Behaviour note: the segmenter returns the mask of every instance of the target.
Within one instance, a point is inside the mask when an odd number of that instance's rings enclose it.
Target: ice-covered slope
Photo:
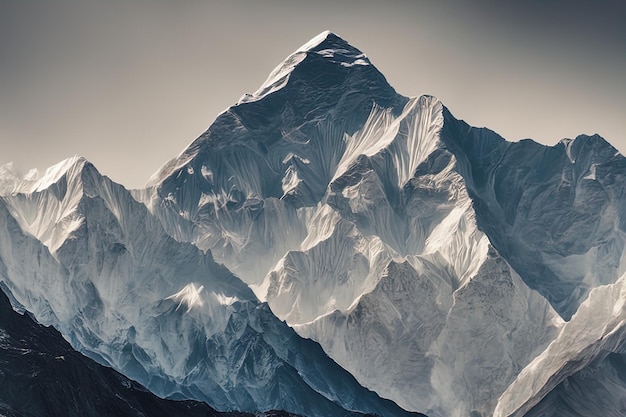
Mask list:
[[[518,371],[534,358],[554,337],[561,321],[544,298],[530,289],[488,243],[488,239],[477,227],[471,201],[465,189],[462,177],[457,172],[455,159],[436,138],[421,135],[416,139],[432,141],[437,146],[401,191],[403,205],[395,204],[395,218],[411,218],[404,236],[414,234],[413,245],[403,244],[406,253],[389,263],[371,291],[364,292],[347,311],[337,311],[295,328],[302,334],[319,341],[328,353],[367,386],[407,408],[424,410],[432,416],[464,416],[471,412],[486,416],[490,414],[498,397],[515,378]],[[359,190],[354,197],[376,195],[382,200],[368,207],[347,204],[341,212],[356,219],[370,217],[363,230],[374,220],[378,220],[377,228],[382,231],[394,226],[385,224],[386,217],[373,214],[384,204],[393,205],[382,199],[383,193],[372,194]],[[375,171],[375,166],[389,166],[380,162],[384,152],[357,166],[359,185],[363,184],[362,178],[390,178],[389,172]],[[343,183],[332,184],[331,189],[345,190]]]
[[[349,148],[356,146],[367,147],[372,145],[345,138],[361,129],[375,107],[382,108],[387,116],[401,113],[407,100],[397,94],[363,54],[333,33],[324,32],[296,51],[278,66],[256,93],[244,96],[239,102],[217,117],[214,123],[179,156],[168,163],[153,177],[151,195],[141,197],[162,220],[165,228],[178,239],[193,242],[203,249],[211,248],[215,257],[248,283],[258,285],[281,257],[289,250],[298,249],[307,232],[305,220],[310,214],[307,208],[317,205],[340,165],[348,165],[347,156],[359,156],[360,151]]]
[[[22,181],[10,166],[0,168],[0,187],[10,214],[5,242],[4,273],[14,277],[4,282],[22,303],[39,307],[39,314],[50,322],[70,323],[67,329],[76,344],[99,347],[91,350],[146,379],[150,373],[167,376],[148,381],[157,392],[198,397],[211,390],[214,403],[266,408],[279,401],[292,412],[313,407],[315,415],[325,414],[333,406],[314,390],[350,409],[364,398],[371,398],[371,410],[385,408],[375,397],[360,397],[362,391],[313,344],[298,338],[257,299],[266,300],[274,313],[317,342],[362,383],[403,406],[438,416],[486,417],[496,413],[534,413],[593,397],[595,391],[568,391],[568,384],[587,372],[619,396],[620,349],[606,349],[604,333],[584,328],[587,296],[619,287],[624,271],[625,159],[599,136],[583,136],[549,147],[527,140],[511,144],[487,129],[476,129],[457,119],[433,96],[406,98],[395,92],[364,54],[333,33],[324,32],[293,53],[272,72],[262,87],[222,113],[203,135],[155,174],[147,188],[132,194],[149,208],[149,212],[120,187],[102,179],[80,158],[61,164],[38,179],[35,172]],[[76,295],[71,308],[50,301],[66,292]],[[16,242],[42,267],[34,271],[15,248]],[[618,402],[608,401],[595,409],[596,414],[610,414]],[[582,367],[551,367],[584,357]],[[249,287],[214,262],[218,261],[236,273]],[[613,315],[601,315],[601,326],[612,324]],[[14,230],[22,230],[42,241],[25,239]],[[25,284],[16,277],[37,275]],[[210,365],[199,359],[211,351]]]
[[[249,288],[225,268],[191,244],[177,242],[165,233],[156,219],[122,187],[101,176],[93,166],[82,158],[74,158],[60,164],[39,179],[18,180],[0,200],[0,278],[4,287],[16,303],[33,312],[40,322],[56,326],[75,347],[101,362],[110,365],[145,385],[158,395],[203,400],[220,409],[264,410],[283,409],[309,416],[347,415],[352,410],[389,415],[408,415],[403,410],[361,387],[354,378],[328,358],[316,343],[299,338],[292,329],[276,318],[265,304],[260,303]]]
[[[605,352],[584,368],[566,378],[546,395],[540,402],[524,415],[524,417],[586,417],[590,416],[619,417],[626,415],[626,382],[624,376],[626,372],[626,357],[625,353]]]

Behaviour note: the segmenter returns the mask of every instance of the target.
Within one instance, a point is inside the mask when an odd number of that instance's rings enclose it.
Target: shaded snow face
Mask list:
[[[598,287],[593,290],[568,323],[562,327],[556,339],[524,369],[499,399],[493,416],[534,416],[557,409],[560,415],[570,416],[587,415],[620,415],[626,407],[624,393],[626,386],[624,379],[623,357],[626,350],[626,275],[622,275],[616,283]]]
[[[93,166],[76,160],[59,180],[67,181],[68,192],[59,198],[54,189],[5,195],[0,200],[0,280],[16,304],[30,311],[43,323],[56,326],[75,347],[100,362],[112,366],[132,378],[145,384],[158,395],[200,399],[222,409],[266,410],[285,409],[312,416],[357,415],[348,410],[360,410],[387,415],[405,416],[405,411],[360,386],[355,379],[329,359],[314,342],[301,340],[289,327],[274,316],[266,305],[260,303],[249,288],[224,267],[193,245],[176,241],[164,232],[156,218],[124,188],[99,175]],[[28,232],[32,218],[38,223],[43,236],[63,236],[52,250]],[[59,212],[80,220],[79,227],[68,231]],[[23,214],[40,212],[48,206],[50,215],[31,218]],[[12,213],[22,214],[17,221]]]
[[[626,224],[626,200],[622,199],[626,186],[624,174],[626,159],[600,136],[580,136],[573,140],[564,140],[551,148],[529,140],[511,143],[489,130],[471,128],[463,122],[455,120],[446,109],[442,138],[459,160],[459,171],[465,179],[476,210],[479,226],[489,237],[492,243],[520,274],[526,283],[546,297],[564,319],[569,319],[595,286],[613,283],[626,270],[623,259]]]
[[[266,275],[286,252],[298,248],[307,233],[306,219],[324,196],[331,180],[349,166],[354,158],[376,145],[378,134],[352,137],[366,125],[380,131],[403,111],[408,100],[396,94],[383,77],[361,52],[332,33],[328,33],[302,47],[279,65],[259,91],[242,99],[219,116],[213,124],[177,158],[165,165],[153,179],[151,192],[141,197],[162,221],[167,231],[180,240],[191,241],[203,249],[211,249],[215,257],[251,285],[261,285]],[[372,109],[379,109],[382,114],[372,117]]]

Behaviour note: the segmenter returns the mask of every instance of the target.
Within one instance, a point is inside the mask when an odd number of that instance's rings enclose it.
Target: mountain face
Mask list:
[[[599,136],[580,136],[573,140],[565,139],[550,148],[529,140],[511,143],[484,129],[472,129],[465,123],[453,120],[448,112],[448,120],[442,134],[451,149],[458,154],[461,162],[460,170],[472,195],[479,224],[494,245],[522,275],[528,285],[546,297],[563,318],[569,319],[594,287],[615,282],[624,270],[622,260],[625,224],[624,176],[626,161],[619,152]]]
[[[404,416],[404,411],[363,388],[360,384],[406,409],[438,417],[536,416],[621,415],[624,409],[623,311],[626,160],[600,136],[580,136],[548,147],[529,140],[511,143],[490,130],[474,128],[456,118],[437,98],[426,96],[408,98],[397,94],[363,53],[331,32],[323,32],[280,63],[257,92],[245,96],[219,116],[209,129],[155,174],[145,189],[131,192],[101,176],[90,163],[76,158],[50,169],[42,178],[14,176],[9,166],[0,169],[0,279],[15,305],[31,310],[40,322],[55,325],[76,348],[136,379],[161,396],[201,399],[216,407],[249,410],[279,408],[309,416],[346,414],[346,410]]]
[[[220,413],[205,404],[191,401],[174,401],[160,399],[140,385],[109,368],[99,365],[75,351],[55,329],[39,325],[26,315],[21,315],[13,311],[7,297],[0,290],[0,414],[7,417],[100,416],[133,417],[137,416],[166,417],[172,416],[189,417],[252,417],[251,413]],[[273,413],[267,415],[290,417],[288,413]]]

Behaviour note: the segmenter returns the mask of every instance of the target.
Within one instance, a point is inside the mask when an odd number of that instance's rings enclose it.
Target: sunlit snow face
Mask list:
[[[179,303],[175,310],[178,310],[184,306],[188,312],[195,307],[204,307],[203,296],[204,285],[195,286],[197,285],[192,282],[183,287],[180,291],[166,298],[166,300],[173,300]],[[213,296],[219,305],[228,306],[240,300],[234,296],[227,296],[223,294],[212,293],[208,296]]]
[[[187,306],[187,313],[194,307],[203,307],[203,302],[201,297],[201,293],[205,287],[202,285],[196,287],[195,283],[189,283],[178,292],[166,298],[166,299],[170,299],[178,302],[177,310],[183,306]]]

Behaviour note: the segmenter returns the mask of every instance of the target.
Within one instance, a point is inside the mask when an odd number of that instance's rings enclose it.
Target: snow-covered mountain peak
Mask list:
[[[327,30],[319,34],[303,45],[290,55],[271,72],[267,79],[259,89],[253,94],[246,94],[240,99],[239,104],[256,101],[282,88],[288,83],[290,76],[297,67],[302,66],[314,66],[320,58],[327,63],[337,64],[345,67],[349,67],[357,65],[371,65],[370,61],[362,52],[334,33]]]
[[[320,48],[320,46],[326,47],[330,47],[340,45],[349,45],[347,42],[335,33],[329,30],[325,30],[320,33],[304,44],[296,51],[301,51],[305,52],[309,51],[313,51]],[[351,45],[350,48],[355,49]]]
[[[188,313],[192,308],[196,306],[200,307],[204,305],[201,297],[204,286],[202,285],[196,286],[196,283],[189,283],[178,292],[166,298],[166,300],[170,299],[178,302],[177,310],[181,308],[186,307]]]
[[[24,178],[17,175],[4,175],[0,184],[0,196],[24,231],[38,238],[50,251],[55,252],[70,235],[82,226],[84,218],[81,207],[85,205],[84,200],[100,194],[100,182],[101,176],[94,166],[84,158],[79,156],[73,156],[49,168],[40,176],[36,170],[31,170]]]
[[[218,116],[214,123],[180,155],[166,164],[150,179],[149,186],[157,186],[159,195],[177,203],[183,200],[178,191],[184,182],[197,184],[196,190],[202,190],[213,201],[232,201],[232,190],[246,198],[280,198],[285,192],[283,181],[297,178],[285,178],[286,167],[309,161],[308,170],[323,168],[320,178],[325,181],[343,152],[345,134],[352,135],[361,129],[375,107],[386,109],[395,117],[399,116],[409,99],[398,94],[361,51],[331,32],[324,32],[290,55],[270,74],[266,82],[254,94],[247,94],[236,104]],[[300,155],[302,150],[320,153],[324,160],[316,160]],[[179,211],[193,213],[194,207],[179,207]],[[185,199],[195,207],[197,203],[194,197]],[[302,158],[287,158],[291,154]]]
[[[297,52],[306,52],[310,54],[316,54],[333,62],[348,67],[354,65],[370,65],[371,63],[364,53],[350,44],[345,40],[333,32],[328,31],[324,31],[299,48]]]
[[[27,174],[23,176],[19,175],[12,163],[0,167],[0,195],[7,195],[17,193],[27,194],[40,192],[55,187],[60,189],[55,191],[64,194],[69,183],[82,183],[84,179],[86,171],[93,171],[97,172],[94,166],[82,156],[75,155],[60,162],[46,169],[42,175],[36,168],[29,170]],[[63,195],[57,195],[58,199],[62,199]]]

